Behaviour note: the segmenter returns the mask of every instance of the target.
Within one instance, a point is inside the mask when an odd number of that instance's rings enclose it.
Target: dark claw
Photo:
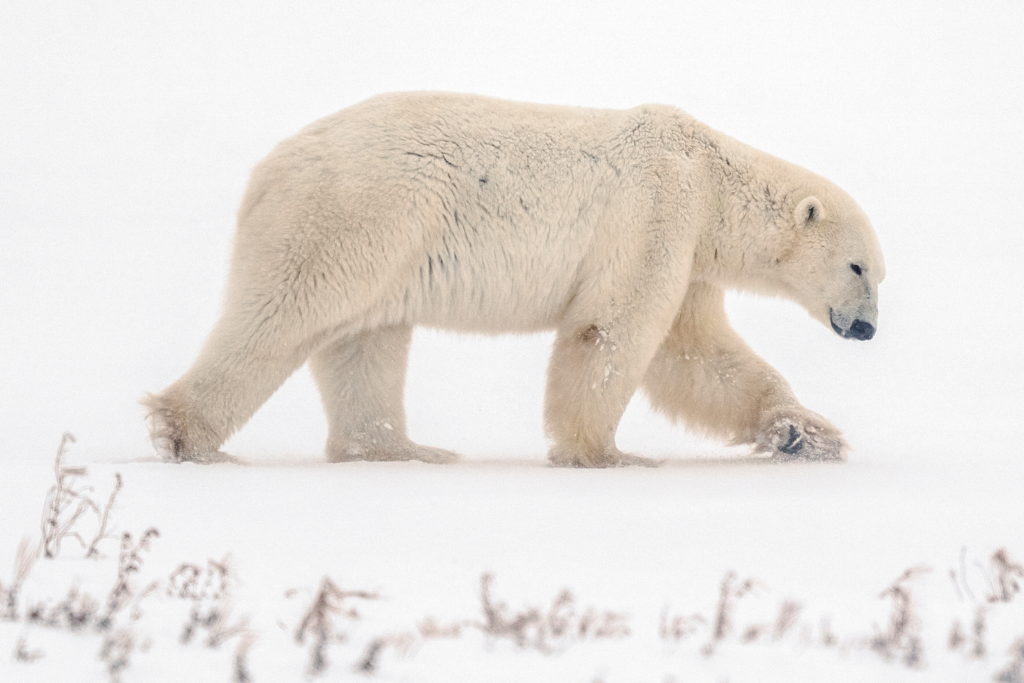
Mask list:
[[[786,444],[779,447],[780,451],[786,454],[791,455],[797,454],[803,447],[803,440],[798,430],[794,425],[789,425],[789,439]]]

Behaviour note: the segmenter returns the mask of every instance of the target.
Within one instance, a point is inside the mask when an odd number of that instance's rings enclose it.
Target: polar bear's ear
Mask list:
[[[824,216],[824,209],[820,200],[816,197],[812,195],[807,197],[799,202],[794,212],[794,215],[798,226],[805,227],[809,227],[820,221]]]

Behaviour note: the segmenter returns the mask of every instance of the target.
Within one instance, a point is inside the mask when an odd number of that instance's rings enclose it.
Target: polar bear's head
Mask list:
[[[878,286],[885,275],[885,265],[875,234],[866,216],[850,197],[833,185],[827,182],[795,194],[795,208],[782,220],[783,248],[776,256],[776,274],[785,292],[805,307],[811,315],[843,337],[848,339],[869,340],[874,336],[877,325]]]

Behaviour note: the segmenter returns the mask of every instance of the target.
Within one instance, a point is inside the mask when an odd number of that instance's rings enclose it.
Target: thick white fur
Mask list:
[[[316,122],[278,146],[255,170],[241,207],[224,312],[191,370],[163,392],[147,398],[154,442],[163,456],[173,461],[219,459],[219,447],[308,358],[329,419],[328,459],[418,459],[442,463],[455,455],[413,444],[406,438],[402,394],[411,327],[417,324],[477,332],[558,331],[549,371],[546,417],[553,464],[609,467],[643,460],[617,451],[613,435],[623,411],[638,386],[668,415],[737,443],[750,443],[779,457],[841,458],[844,444],[835,428],[798,404],[786,382],[735,335],[723,314],[722,289],[736,287],[791,297],[826,325],[874,319],[878,283],[884,275],[884,263],[869,223],[852,199],[825,179],[719,134],[673,107],[650,105],[619,111],[521,104],[467,95],[409,93],[378,96]]]

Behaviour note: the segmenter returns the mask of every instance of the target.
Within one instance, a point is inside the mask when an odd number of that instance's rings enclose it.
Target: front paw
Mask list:
[[[755,442],[758,452],[767,453],[777,460],[844,461],[847,446],[839,431],[824,418],[808,410],[798,408],[780,410],[769,414],[763,422]]]
[[[404,439],[384,440],[373,440],[368,443],[350,442],[343,445],[328,443],[327,460],[333,463],[364,461],[378,462],[387,461],[417,461],[434,464],[446,464],[459,461],[459,455],[451,451],[423,446]]]

